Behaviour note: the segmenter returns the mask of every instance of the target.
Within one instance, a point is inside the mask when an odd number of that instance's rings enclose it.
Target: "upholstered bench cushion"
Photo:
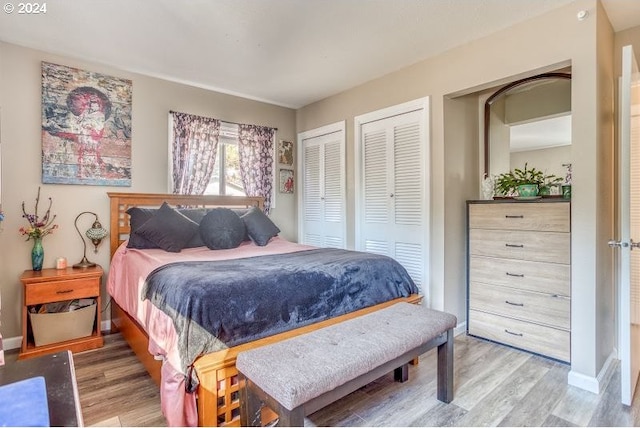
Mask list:
[[[456,325],[456,316],[408,303],[398,303],[381,310],[284,341],[240,353],[237,357],[236,368],[283,406],[290,410],[361,375],[422,345]]]

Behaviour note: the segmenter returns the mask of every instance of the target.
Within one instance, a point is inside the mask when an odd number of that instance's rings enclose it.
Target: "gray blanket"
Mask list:
[[[189,369],[198,356],[317,322],[400,297],[406,297],[419,291],[404,268],[392,258],[368,253],[334,249],[313,249],[287,254],[271,255],[222,261],[199,261],[174,263],[162,266],[149,274],[142,295],[172,318],[179,338],[179,351],[184,372],[189,374]]]

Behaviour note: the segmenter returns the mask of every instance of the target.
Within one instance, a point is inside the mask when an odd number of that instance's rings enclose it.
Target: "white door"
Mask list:
[[[344,121],[333,126],[325,127],[304,133],[299,136],[301,180],[302,194],[300,198],[301,204],[299,208],[300,217],[299,242],[305,244],[321,247],[346,248],[345,160]]]
[[[620,149],[619,164],[620,208],[620,241],[610,242],[610,245],[620,247],[618,304],[619,308],[619,349],[621,365],[621,399],[623,404],[631,405],[640,370],[640,245],[640,205],[640,146],[639,142],[640,102],[640,83],[636,60],[631,46],[624,46],[622,58],[622,76],[620,92]]]
[[[391,256],[403,265],[423,294],[428,277],[428,185],[426,169],[428,154],[426,120],[426,107],[373,120],[362,119],[356,124],[359,137],[359,169],[357,197],[356,249]]]

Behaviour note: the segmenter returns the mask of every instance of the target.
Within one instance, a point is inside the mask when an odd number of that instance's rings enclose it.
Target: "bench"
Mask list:
[[[242,426],[260,426],[262,409],[264,405],[278,414],[278,426],[303,426],[304,417],[392,371],[396,381],[406,381],[408,377],[408,363],[432,348],[437,347],[437,400],[449,403],[453,398],[453,330],[457,321],[453,315],[408,303],[399,303],[375,312],[280,342],[240,353],[237,357],[236,365],[241,383],[240,410]]]

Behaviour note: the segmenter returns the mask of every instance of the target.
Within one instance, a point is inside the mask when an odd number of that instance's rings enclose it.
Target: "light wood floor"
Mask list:
[[[394,383],[391,375],[386,376],[306,418],[305,424],[321,426],[640,426],[640,398],[636,397],[632,407],[620,405],[620,375],[617,367],[605,382],[603,394],[597,395],[567,385],[568,366],[499,345],[462,335],[455,340],[455,400],[447,405],[435,399],[435,351],[422,355],[419,366],[410,366],[410,380],[404,384]],[[167,426],[160,412],[159,391],[119,334],[105,336],[105,347],[98,350],[74,354],[80,399],[86,426],[118,416],[123,426]]]

